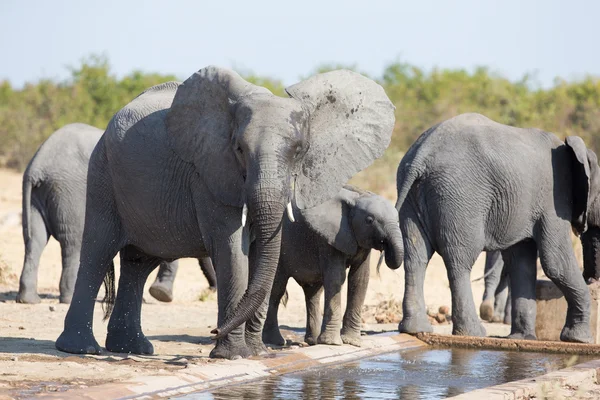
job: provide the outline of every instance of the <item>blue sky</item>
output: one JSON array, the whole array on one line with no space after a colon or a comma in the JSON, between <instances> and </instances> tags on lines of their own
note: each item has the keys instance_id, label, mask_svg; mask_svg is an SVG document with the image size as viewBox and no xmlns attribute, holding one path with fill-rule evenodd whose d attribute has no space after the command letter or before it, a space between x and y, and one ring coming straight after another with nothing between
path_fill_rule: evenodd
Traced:
<instances>
[{"instance_id":1,"label":"blue sky","mask_svg":"<svg viewBox=\"0 0 600 400\"><path fill-rule=\"evenodd\" d=\"M294 2L282 0L265 1L117 0L88 1L54 0L0 0L0 79L7 79L16 86L43 78L63 79L69 76L67 65L77 65L82 58L93 53L106 53L116 74L121 76L135 69L175 74L182 80L207 64L228 66L278 78L290 85L322 63L356 64L360 70L379 77L386 65L398 59L429 69L435 66L470 69L482 64L511 79L519 79L526 73L535 73L538 82L544 86L551 85L556 75L568 79L580 79L589 74L600 76L600 2L596 0L545 1L523 0L488 1L482 0L345 1L303 0Z\"/></svg>"}]
</instances>

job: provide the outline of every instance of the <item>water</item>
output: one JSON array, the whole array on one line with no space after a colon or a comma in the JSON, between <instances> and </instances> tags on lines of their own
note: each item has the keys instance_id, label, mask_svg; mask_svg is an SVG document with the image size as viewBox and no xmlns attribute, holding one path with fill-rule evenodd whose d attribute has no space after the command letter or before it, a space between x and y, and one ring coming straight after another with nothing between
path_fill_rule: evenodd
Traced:
<instances>
[{"instance_id":1,"label":"water","mask_svg":"<svg viewBox=\"0 0 600 400\"><path fill-rule=\"evenodd\" d=\"M537 376L577 363L584 362L593 358L569 355L460 349L419 349L394 353L390 353L341 365L312 369L302 372L270 377L264 380L214 389L208 392L194 393L181 397L187 399L336 399L441 399L478 389L503 383Z\"/></svg>"}]
</instances>

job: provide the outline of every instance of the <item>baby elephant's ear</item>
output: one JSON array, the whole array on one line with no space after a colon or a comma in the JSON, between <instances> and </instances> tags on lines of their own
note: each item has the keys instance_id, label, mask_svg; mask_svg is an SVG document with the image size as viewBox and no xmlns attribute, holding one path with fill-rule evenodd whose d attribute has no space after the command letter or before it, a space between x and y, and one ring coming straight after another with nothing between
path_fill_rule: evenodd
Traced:
<instances>
[{"instance_id":1,"label":"baby elephant's ear","mask_svg":"<svg viewBox=\"0 0 600 400\"><path fill-rule=\"evenodd\" d=\"M571 165L572 183L572 197L573 201L572 216L572 225L579 234L584 233L587 229L587 213L589 204L590 186L590 181L591 175L587 149L582 139L577 136L570 136L566 138L565 143L572 152L573 156Z\"/></svg>"},{"instance_id":2,"label":"baby elephant's ear","mask_svg":"<svg viewBox=\"0 0 600 400\"><path fill-rule=\"evenodd\" d=\"M356 254L358 250L358 245L353 233L350 219L351 207L357 195L343 188L335 197L309 209L298 210L299 218L299 223L305 223L311 230L315 232L329 244L341 252L347 255L352 256Z\"/></svg>"}]
</instances>

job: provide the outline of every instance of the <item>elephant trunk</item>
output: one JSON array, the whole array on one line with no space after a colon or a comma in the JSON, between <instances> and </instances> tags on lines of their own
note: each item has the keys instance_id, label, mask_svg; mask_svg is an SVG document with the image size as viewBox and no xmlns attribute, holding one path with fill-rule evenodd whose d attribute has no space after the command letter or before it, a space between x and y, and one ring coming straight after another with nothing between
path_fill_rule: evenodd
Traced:
<instances>
[{"instance_id":1,"label":"elephant trunk","mask_svg":"<svg viewBox=\"0 0 600 400\"><path fill-rule=\"evenodd\" d=\"M222 338L238 326L245 322L253 316L269 294L273 283L279 259L281 243L281 224L289 193L284 189L285 185L275 185L274 182L288 181L280 179L268 179L256 180L256 184L252 184L247 198L249 214L255 236L254 242L256 258L248 261L256 263L254 273L251 277L246 291L237 306L220 327L212 331L216 335L216 339ZM259 173L263 177L269 174Z\"/></svg>"},{"instance_id":2,"label":"elephant trunk","mask_svg":"<svg viewBox=\"0 0 600 400\"><path fill-rule=\"evenodd\" d=\"M386 225L385 230L386 241L384 247L386 265L390 268L395 270L402 265L404 258L404 253L402 235L398 223L394 222Z\"/></svg>"},{"instance_id":3,"label":"elephant trunk","mask_svg":"<svg viewBox=\"0 0 600 400\"><path fill-rule=\"evenodd\" d=\"M592 280L600 280L600 228L591 227L586 232L581 235L581 239L583 250L584 267L583 276L588 283Z\"/></svg>"}]
</instances>

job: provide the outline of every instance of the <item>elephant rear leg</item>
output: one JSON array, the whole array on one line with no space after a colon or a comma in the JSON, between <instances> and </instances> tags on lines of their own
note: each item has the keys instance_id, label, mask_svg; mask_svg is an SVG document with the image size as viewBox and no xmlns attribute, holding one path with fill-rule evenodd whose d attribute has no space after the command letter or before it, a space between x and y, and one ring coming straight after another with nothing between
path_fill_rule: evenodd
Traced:
<instances>
[{"instance_id":1,"label":"elephant rear leg","mask_svg":"<svg viewBox=\"0 0 600 400\"><path fill-rule=\"evenodd\" d=\"M106 347L108 351L123 353L144 354L149 355L153 354L153 346L143 333L141 327L141 310L144 285L149 275L160 262L158 258L146 255L132 246L128 246L121 251L121 272L114 309L108 325L108 331L106 341Z\"/></svg>"},{"instance_id":2,"label":"elephant rear leg","mask_svg":"<svg viewBox=\"0 0 600 400\"><path fill-rule=\"evenodd\" d=\"M403 238L404 250L405 290L403 302L403 316L398 328L399 332L407 333L432 332L433 329L427 317L424 296L424 284L426 268L433 254L433 248L419 221L417 213L414 211L413 207L410 203L404 205L401 211L401 217L400 221Z\"/></svg>"},{"instance_id":3,"label":"elephant rear leg","mask_svg":"<svg viewBox=\"0 0 600 400\"><path fill-rule=\"evenodd\" d=\"M512 298L511 333L508 338L519 339L526 339L535 340L536 300L536 268L537 248L536 243L530 240L526 240L511 247L503 252L503 256L510 279Z\"/></svg>"},{"instance_id":4,"label":"elephant rear leg","mask_svg":"<svg viewBox=\"0 0 600 400\"><path fill-rule=\"evenodd\" d=\"M591 298L589 290L578 267L577 261L573 250L570 235L570 226L561 227L553 226L540 229L541 233L538 247L543 271L561 291L565 297L568 306L566 320L560 336L561 341L589 343L592 339L590 328L590 316ZM514 318L515 312L513 299L513 324L515 323ZM516 295L514 292L510 294L515 299ZM558 236L558 232L563 233Z\"/></svg>"},{"instance_id":5,"label":"elephant rear leg","mask_svg":"<svg viewBox=\"0 0 600 400\"><path fill-rule=\"evenodd\" d=\"M164 261L160 263L159 271L154 282L149 289L151 296L162 302L173 302L173 289L174 281L178 268L178 261L168 262Z\"/></svg>"},{"instance_id":6,"label":"elephant rear leg","mask_svg":"<svg viewBox=\"0 0 600 400\"><path fill-rule=\"evenodd\" d=\"M79 268L81 244L76 240L71 239L61 241L62 270L59 287L60 291L60 303L64 303L68 304L71 302Z\"/></svg>"},{"instance_id":7,"label":"elephant rear leg","mask_svg":"<svg viewBox=\"0 0 600 400\"><path fill-rule=\"evenodd\" d=\"M281 301L285 294L287 285L289 278L283 271L283 267L279 266L274 281L269 299L268 309L263 331L262 332L262 341L265 343L281 346L285 345L286 341L281 334L279 327L278 316L278 311Z\"/></svg>"},{"instance_id":8,"label":"elephant rear leg","mask_svg":"<svg viewBox=\"0 0 600 400\"><path fill-rule=\"evenodd\" d=\"M40 302L40 298L37 291L38 281L39 262L42 253L48 241L50 235L46 227L43 217L36 207L31 207L29 221L30 223L24 231L25 254L23 267L20 279L19 291L16 300L17 303L36 304ZM28 222L23 221L24 225Z\"/></svg>"}]
</instances>

